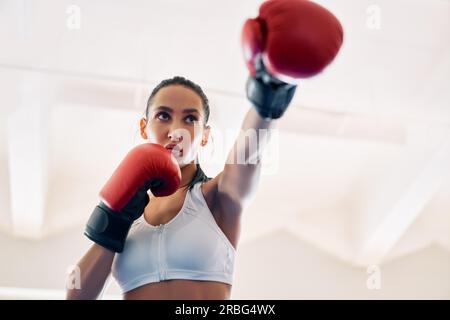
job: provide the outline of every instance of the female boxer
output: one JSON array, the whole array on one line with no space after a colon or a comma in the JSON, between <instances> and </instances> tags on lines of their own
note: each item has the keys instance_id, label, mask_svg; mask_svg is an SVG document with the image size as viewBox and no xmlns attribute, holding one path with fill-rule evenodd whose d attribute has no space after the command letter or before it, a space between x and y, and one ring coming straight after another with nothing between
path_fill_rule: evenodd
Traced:
<instances>
[{"instance_id":1,"label":"female boxer","mask_svg":"<svg viewBox=\"0 0 450 320\"><path fill-rule=\"evenodd\" d=\"M208 100L200 87L187 79L180 77L164 80L154 89L149 98L144 118L140 122L141 137L149 142L134 148L124 159L100 193L102 200L94 210L86 226L85 235L95 243L78 263L82 288L67 289L67 299L94 299L100 295L110 274L115 278L121 287L125 299L229 299L233 282L235 257L238 244L242 212L256 191L261 168L261 155L268 140L247 141L244 137L247 130L272 129L275 119L280 118L288 106L296 90L295 79L309 77L321 71L336 55L342 42L342 29L336 18L325 9L309 1L297 0L270 0L262 5L258 19L249 19L244 26L242 37L245 57L250 74L247 84L247 96L254 107L249 110L242 124L242 130L235 143L221 172L211 179L206 176L197 162L198 149L208 143L210 129L207 123L210 113Z\"/></svg>"}]
</instances>

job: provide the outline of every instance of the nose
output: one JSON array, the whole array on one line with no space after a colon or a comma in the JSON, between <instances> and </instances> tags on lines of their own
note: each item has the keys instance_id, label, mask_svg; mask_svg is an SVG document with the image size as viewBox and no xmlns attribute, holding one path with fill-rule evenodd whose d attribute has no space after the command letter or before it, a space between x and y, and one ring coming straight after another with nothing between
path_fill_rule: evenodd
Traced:
<instances>
[{"instance_id":1,"label":"nose","mask_svg":"<svg viewBox=\"0 0 450 320\"><path fill-rule=\"evenodd\" d=\"M181 130L174 130L170 132L168 136L170 140L178 143L179 142L183 141L183 136L180 131Z\"/></svg>"}]
</instances>

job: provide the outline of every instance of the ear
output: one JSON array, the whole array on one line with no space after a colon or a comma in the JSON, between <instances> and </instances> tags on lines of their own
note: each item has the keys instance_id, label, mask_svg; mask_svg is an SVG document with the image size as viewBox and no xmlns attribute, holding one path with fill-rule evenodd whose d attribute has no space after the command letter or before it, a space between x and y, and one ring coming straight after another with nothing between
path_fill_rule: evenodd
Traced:
<instances>
[{"instance_id":1,"label":"ear","mask_svg":"<svg viewBox=\"0 0 450 320\"><path fill-rule=\"evenodd\" d=\"M146 140L148 139L147 134L145 130L147 124L147 120L145 118L141 118L140 123L140 134L143 139Z\"/></svg>"},{"instance_id":2,"label":"ear","mask_svg":"<svg viewBox=\"0 0 450 320\"><path fill-rule=\"evenodd\" d=\"M209 137L210 133L210 128L211 130L210 126L206 125L203 130L201 146L205 146L208 142Z\"/></svg>"}]
</instances>

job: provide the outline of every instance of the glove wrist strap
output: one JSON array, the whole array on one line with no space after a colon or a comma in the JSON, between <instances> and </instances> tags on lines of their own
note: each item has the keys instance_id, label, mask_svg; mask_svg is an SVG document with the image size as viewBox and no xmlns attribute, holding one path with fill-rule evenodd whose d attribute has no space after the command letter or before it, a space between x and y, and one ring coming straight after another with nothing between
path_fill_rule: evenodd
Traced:
<instances>
[{"instance_id":1,"label":"glove wrist strap","mask_svg":"<svg viewBox=\"0 0 450 320\"><path fill-rule=\"evenodd\" d=\"M247 97L255 107L260 116L266 119L278 119L283 115L294 95L297 85L286 83L274 77L269 73L268 73L263 64L261 58L257 58L256 61L256 75L248 78L246 86Z\"/></svg>"},{"instance_id":2,"label":"glove wrist strap","mask_svg":"<svg viewBox=\"0 0 450 320\"><path fill-rule=\"evenodd\" d=\"M126 215L113 211L101 202L93 211L87 223L84 233L89 239L110 250L116 252L122 252L128 233L133 221L126 217Z\"/></svg>"}]
</instances>

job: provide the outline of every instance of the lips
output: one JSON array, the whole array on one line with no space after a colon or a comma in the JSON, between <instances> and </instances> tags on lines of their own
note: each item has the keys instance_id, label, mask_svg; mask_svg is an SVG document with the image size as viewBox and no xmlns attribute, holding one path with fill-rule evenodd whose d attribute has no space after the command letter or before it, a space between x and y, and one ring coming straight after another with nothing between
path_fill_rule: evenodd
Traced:
<instances>
[{"instance_id":1,"label":"lips","mask_svg":"<svg viewBox=\"0 0 450 320\"><path fill-rule=\"evenodd\" d=\"M165 148L171 150L177 146L177 144L169 144L165 146Z\"/></svg>"},{"instance_id":2,"label":"lips","mask_svg":"<svg viewBox=\"0 0 450 320\"><path fill-rule=\"evenodd\" d=\"M183 150L181 146L177 144L169 144L164 147L169 150L175 155L182 156L183 154Z\"/></svg>"}]
</instances>

